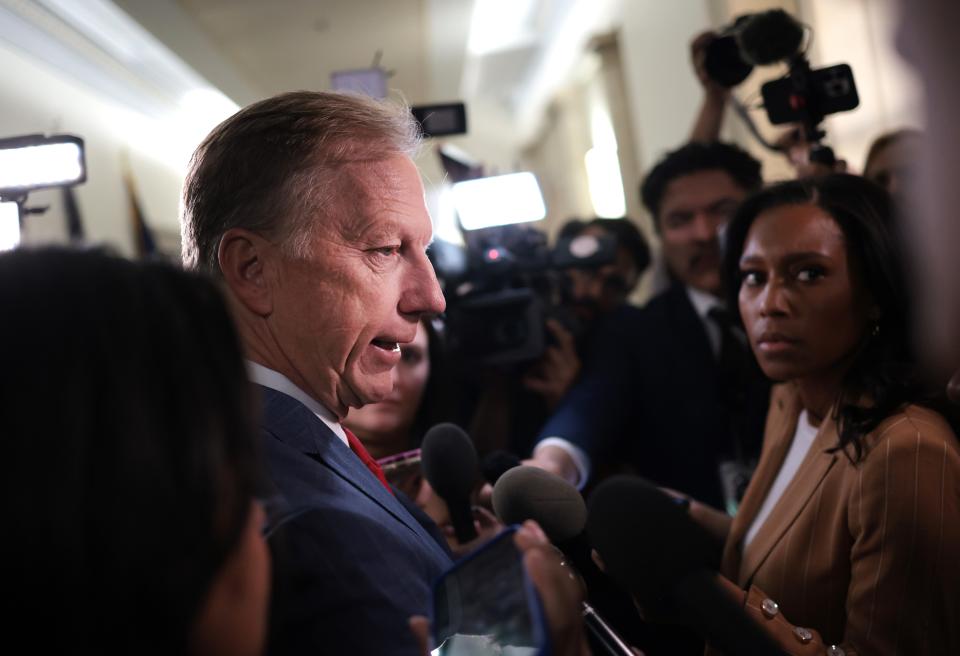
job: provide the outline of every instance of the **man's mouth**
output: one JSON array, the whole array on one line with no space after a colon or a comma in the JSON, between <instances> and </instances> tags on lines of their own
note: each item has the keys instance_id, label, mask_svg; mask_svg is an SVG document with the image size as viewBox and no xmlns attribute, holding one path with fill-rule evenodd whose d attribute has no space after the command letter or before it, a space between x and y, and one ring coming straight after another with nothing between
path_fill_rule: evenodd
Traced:
<instances>
[{"instance_id":1,"label":"man's mouth","mask_svg":"<svg viewBox=\"0 0 960 656\"><path fill-rule=\"evenodd\" d=\"M380 339L372 339L372 344L376 347L386 351L395 352L400 352L400 346L399 342L395 341Z\"/></svg>"}]
</instances>

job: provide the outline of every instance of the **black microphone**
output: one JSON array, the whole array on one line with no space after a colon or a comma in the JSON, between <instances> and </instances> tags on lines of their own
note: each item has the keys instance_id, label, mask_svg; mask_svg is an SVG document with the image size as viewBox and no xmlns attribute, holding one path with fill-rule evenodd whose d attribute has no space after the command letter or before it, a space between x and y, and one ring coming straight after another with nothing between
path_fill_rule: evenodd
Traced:
<instances>
[{"instance_id":1,"label":"black microphone","mask_svg":"<svg viewBox=\"0 0 960 656\"><path fill-rule=\"evenodd\" d=\"M594 492L590 499L587 529L591 542L603 560L606 572L632 592L643 607L652 610L668 608L680 613L710 644L727 654L783 655L775 644L724 591L716 580L716 572L708 565L714 560L709 536L674 499L644 480L635 477L619 476L605 481Z\"/></svg>"},{"instance_id":2,"label":"black microphone","mask_svg":"<svg viewBox=\"0 0 960 656\"><path fill-rule=\"evenodd\" d=\"M584 530L587 520L587 510L582 495L565 480L541 469L529 466L519 466L511 469L501 475L494 487L492 498L494 510L500 520L506 524L518 524L528 519L536 520L552 543L571 559L575 568L584 574L590 569L595 567L590 556L590 549ZM586 626L594 640L591 646L604 649L605 653L615 656L632 656L633 652L626 643L588 603L582 602L582 615Z\"/></svg>"},{"instance_id":3,"label":"black microphone","mask_svg":"<svg viewBox=\"0 0 960 656\"><path fill-rule=\"evenodd\" d=\"M421 463L423 475L437 494L446 502L458 543L463 544L477 538L470 501L470 495L478 476L478 459L474 444L466 433L457 425L450 423L441 423L429 429L423 439L421 446Z\"/></svg>"}]
</instances>

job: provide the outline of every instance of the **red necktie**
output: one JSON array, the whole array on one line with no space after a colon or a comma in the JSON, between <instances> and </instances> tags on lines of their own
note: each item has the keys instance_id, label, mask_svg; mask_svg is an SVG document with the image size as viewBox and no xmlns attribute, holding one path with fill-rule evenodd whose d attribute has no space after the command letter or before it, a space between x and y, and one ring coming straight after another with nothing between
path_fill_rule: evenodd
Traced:
<instances>
[{"instance_id":1,"label":"red necktie","mask_svg":"<svg viewBox=\"0 0 960 656\"><path fill-rule=\"evenodd\" d=\"M351 449L380 482L389 493L394 494L380 466L367 451L360 440L349 430L345 427L342 427L348 440L348 443Z\"/></svg>"}]
</instances>

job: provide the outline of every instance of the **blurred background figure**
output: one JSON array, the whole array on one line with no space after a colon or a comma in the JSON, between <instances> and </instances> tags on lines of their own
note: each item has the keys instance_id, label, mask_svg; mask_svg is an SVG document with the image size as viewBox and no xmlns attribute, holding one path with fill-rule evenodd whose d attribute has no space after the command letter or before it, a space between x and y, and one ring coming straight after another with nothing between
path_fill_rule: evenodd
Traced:
<instances>
[{"instance_id":1,"label":"blurred background figure","mask_svg":"<svg viewBox=\"0 0 960 656\"><path fill-rule=\"evenodd\" d=\"M607 317L627 302L651 261L649 246L634 222L628 218L612 219L595 218L589 221L571 220L560 231L559 238L596 237L612 237L616 243L616 257L613 262L596 268L574 267L567 269L569 306L582 323L586 335L592 334L596 322Z\"/></svg>"},{"instance_id":2,"label":"blurred background figure","mask_svg":"<svg viewBox=\"0 0 960 656\"><path fill-rule=\"evenodd\" d=\"M863 176L887 190L898 203L902 202L902 197L913 184L914 173L922 147L923 132L915 129L905 128L883 134L875 139L870 146L864 165Z\"/></svg>"},{"instance_id":3,"label":"blurred background figure","mask_svg":"<svg viewBox=\"0 0 960 656\"><path fill-rule=\"evenodd\" d=\"M354 432L374 458L380 459L416 448L428 427L440 420L428 415L431 407L435 407L433 365L440 365L440 338L427 318L420 322L415 338L411 343L401 345L401 356L399 364L393 370L394 390L384 401L350 409L343 423Z\"/></svg>"},{"instance_id":4,"label":"blurred background figure","mask_svg":"<svg viewBox=\"0 0 960 656\"><path fill-rule=\"evenodd\" d=\"M208 281L161 264L139 265L102 253L51 249L13 252L0 257L0 305L7 309L0 325L0 356L5 374L0 385L0 412L4 418L5 455L0 466L3 512L7 534L2 579L12 603L6 615L9 640L66 653L209 654L257 655L264 645L270 573L269 557L260 530L265 516L254 500L259 478L250 392L235 332L217 287Z\"/></svg>"}]
</instances>

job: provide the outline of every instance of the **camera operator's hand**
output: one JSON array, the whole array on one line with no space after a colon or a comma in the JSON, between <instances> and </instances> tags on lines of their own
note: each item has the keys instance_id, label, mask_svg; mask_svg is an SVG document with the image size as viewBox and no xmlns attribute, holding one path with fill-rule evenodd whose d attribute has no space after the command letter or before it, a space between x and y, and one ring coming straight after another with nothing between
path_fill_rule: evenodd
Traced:
<instances>
[{"instance_id":1,"label":"camera operator's hand","mask_svg":"<svg viewBox=\"0 0 960 656\"><path fill-rule=\"evenodd\" d=\"M709 77L706 68L706 55L708 46L718 37L717 33L712 31L706 31L694 37L690 44L690 50L691 60L695 74L701 85L707 93L719 96L725 99L729 94L729 89L721 85Z\"/></svg>"},{"instance_id":2,"label":"camera operator's hand","mask_svg":"<svg viewBox=\"0 0 960 656\"><path fill-rule=\"evenodd\" d=\"M795 171L797 179L801 179L834 173L842 173L847 171L847 164L845 160L839 159L832 166L810 160L810 143L806 141L800 128L795 127L786 131L775 140L774 144L787 158Z\"/></svg>"},{"instance_id":3,"label":"camera operator's hand","mask_svg":"<svg viewBox=\"0 0 960 656\"><path fill-rule=\"evenodd\" d=\"M690 44L691 60L694 72L704 90L705 94L690 137L690 142L701 143L712 143L719 140L723 117L730 94L730 90L710 78L706 70L706 54L709 44L719 36L714 31L707 31L697 35Z\"/></svg>"},{"instance_id":4,"label":"camera operator's hand","mask_svg":"<svg viewBox=\"0 0 960 656\"><path fill-rule=\"evenodd\" d=\"M546 323L548 329L555 339L555 344L548 347L540 360L529 370L523 379L524 386L540 395L544 400L549 410L553 410L575 381L580 371L581 363L576 351L576 346L573 336L558 322L549 318Z\"/></svg>"}]
</instances>

